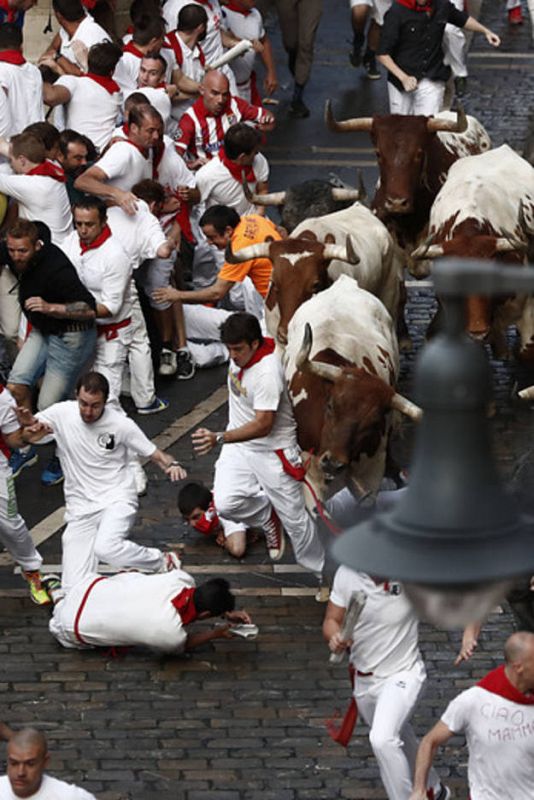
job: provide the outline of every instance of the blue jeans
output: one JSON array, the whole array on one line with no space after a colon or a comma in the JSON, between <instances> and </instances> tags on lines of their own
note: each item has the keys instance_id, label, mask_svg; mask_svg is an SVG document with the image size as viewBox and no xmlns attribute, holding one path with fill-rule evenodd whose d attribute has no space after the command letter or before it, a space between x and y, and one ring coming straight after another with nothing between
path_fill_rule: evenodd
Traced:
<instances>
[{"instance_id":1,"label":"blue jeans","mask_svg":"<svg viewBox=\"0 0 534 800\"><path fill-rule=\"evenodd\" d=\"M43 335L37 329L32 329L16 359L9 376L9 383L34 386L39 378L43 376L38 402L39 411L45 409L55 403L69 398L73 390L77 378L93 355L96 344L96 326L87 330L67 332L56 335Z\"/></svg>"}]
</instances>

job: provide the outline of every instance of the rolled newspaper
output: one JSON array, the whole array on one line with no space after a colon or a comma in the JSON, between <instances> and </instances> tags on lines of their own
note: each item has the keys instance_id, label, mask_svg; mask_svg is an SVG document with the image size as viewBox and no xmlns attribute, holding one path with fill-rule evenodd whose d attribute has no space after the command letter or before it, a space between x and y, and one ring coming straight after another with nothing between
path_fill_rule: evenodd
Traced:
<instances>
[{"instance_id":1,"label":"rolled newspaper","mask_svg":"<svg viewBox=\"0 0 534 800\"><path fill-rule=\"evenodd\" d=\"M217 69L225 65L253 48L252 42L246 39L243 39L223 54L223 55L216 59L205 68L209 69Z\"/></svg>"},{"instance_id":2,"label":"rolled newspaper","mask_svg":"<svg viewBox=\"0 0 534 800\"><path fill-rule=\"evenodd\" d=\"M361 615L367 599L367 595L362 591L354 591L351 596L340 631L340 635L344 641L350 639L355 625ZM342 662L346 651L330 654L329 662L333 664L338 664Z\"/></svg>"}]
</instances>

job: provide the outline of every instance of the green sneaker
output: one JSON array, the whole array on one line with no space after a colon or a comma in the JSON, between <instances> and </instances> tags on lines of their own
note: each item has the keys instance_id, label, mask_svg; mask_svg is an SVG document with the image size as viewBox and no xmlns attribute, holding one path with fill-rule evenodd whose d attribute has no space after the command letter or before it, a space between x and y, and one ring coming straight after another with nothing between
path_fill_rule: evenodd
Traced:
<instances>
[{"instance_id":1,"label":"green sneaker","mask_svg":"<svg viewBox=\"0 0 534 800\"><path fill-rule=\"evenodd\" d=\"M46 590L43 586L41 580L41 575L39 571L24 571L23 569L22 574L28 584L31 600L36 604L41 606L46 605L50 605L52 601Z\"/></svg>"}]
</instances>

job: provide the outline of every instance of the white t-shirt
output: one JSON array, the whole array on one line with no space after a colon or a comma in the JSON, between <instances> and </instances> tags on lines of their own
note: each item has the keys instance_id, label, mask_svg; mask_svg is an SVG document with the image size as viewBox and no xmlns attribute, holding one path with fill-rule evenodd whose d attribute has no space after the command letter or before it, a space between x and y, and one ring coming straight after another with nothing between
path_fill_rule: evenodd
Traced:
<instances>
[{"instance_id":1,"label":"white t-shirt","mask_svg":"<svg viewBox=\"0 0 534 800\"><path fill-rule=\"evenodd\" d=\"M169 52L173 53L173 57L176 65L182 72L187 77L194 81L200 83L204 77L205 71L203 64L201 60L200 51L196 46L192 51L180 37L178 31L176 33L182 53L182 64L178 64L173 50L166 47L161 52ZM196 98L192 98L172 103L171 113L173 120L179 121L187 109L194 103Z\"/></svg>"},{"instance_id":2,"label":"white t-shirt","mask_svg":"<svg viewBox=\"0 0 534 800\"><path fill-rule=\"evenodd\" d=\"M239 444L240 447L257 450L275 450L296 447L296 425L288 395L282 364L276 352L264 357L254 365L244 370L240 380L239 376L240 370L231 361L228 376L229 400L229 421L227 429L231 430L242 426L255 419L255 411L276 411L275 420L270 435Z\"/></svg>"},{"instance_id":3,"label":"white t-shirt","mask_svg":"<svg viewBox=\"0 0 534 800\"><path fill-rule=\"evenodd\" d=\"M469 787L471 800L526 800L534 797L534 705L526 705L513 702L478 686L474 686L458 695L448 706L441 720L452 732L465 734L469 751L468 770Z\"/></svg>"},{"instance_id":4,"label":"white t-shirt","mask_svg":"<svg viewBox=\"0 0 534 800\"><path fill-rule=\"evenodd\" d=\"M178 187L187 187L194 188L196 184L195 176L192 172L186 165L182 157L177 153L172 139L165 135L164 140L165 147L163 155L157 167L157 180L164 187L166 194L173 194Z\"/></svg>"},{"instance_id":5,"label":"white t-shirt","mask_svg":"<svg viewBox=\"0 0 534 800\"><path fill-rule=\"evenodd\" d=\"M37 66L27 62L21 65L16 65L0 61L0 84L7 98L9 121L9 129L6 135L11 136L22 132L28 125L44 120L44 112L42 90L42 78Z\"/></svg>"},{"instance_id":6,"label":"white t-shirt","mask_svg":"<svg viewBox=\"0 0 534 800\"><path fill-rule=\"evenodd\" d=\"M122 104L122 95L120 91L111 94L97 82L86 76L79 77L71 75L64 75L57 80L56 85L65 87L71 95L70 101L64 106L65 112L65 128L74 130L88 137L101 152L109 142L118 119Z\"/></svg>"},{"instance_id":7,"label":"white t-shirt","mask_svg":"<svg viewBox=\"0 0 534 800\"><path fill-rule=\"evenodd\" d=\"M142 60L140 56L130 52L124 52L116 67L113 75L114 79L120 86L125 96L133 91L137 91L140 68ZM165 83L170 83L172 79L172 64L174 57L170 51L162 49L161 54L167 63L164 79Z\"/></svg>"},{"instance_id":8,"label":"white t-shirt","mask_svg":"<svg viewBox=\"0 0 534 800\"><path fill-rule=\"evenodd\" d=\"M130 258L116 237L112 235L98 247L89 249L82 254L78 235L75 230L66 240L62 242L61 247L75 267L81 281L95 298L96 302L105 306L110 311L110 316L97 319L97 324L108 324L121 321L131 316L132 310L131 289L132 267Z\"/></svg>"},{"instance_id":9,"label":"white t-shirt","mask_svg":"<svg viewBox=\"0 0 534 800\"><path fill-rule=\"evenodd\" d=\"M350 658L352 663L360 672L367 673L372 672L377 678L386 678L399 672L412 669L416 663L422 661L418 646L418 621L412 606L405 596L401 584L395 582L376 584L368 575L354 571L342 565L335 574L330 600L334 605L344 608L348 607L352 592L363 590L367 596L367 601L354 629Z\"/></svg>"},{"instance_id":10,"label":"white t-shirt","mask_svg":"<svg viewBox=\"0 0 534 800\"><path fill-rule=\"evenodd\" d=\"M86 71L86 64L76 56L75 50L72 46L74 42L79 42L84 45L87 51L95 44L111 40L109 34L99 25L94 20L89 14L86 14L84 19L80 24L71 39L64 28L60 27L59 32L61 42L60 45L60 54L68 59L79 67L82 71Z\"/></svg>"},{"instance_id":11,"label":"white t-shirt","mask_svg":"<svg viewBox=\"0 0 534 800\"><path fill-rule=\"evenodd\" d=\"M142 93L147 99L148 103L156 109L162 117L164 126L166 129L171 115L171 101L169 95L164 87L154 88L156 87L140 87L126 92L124 100L126 100L130 94L137 92Z\"/></svg>"},{"instance_id":12,"label":"white t-shirt","mask_svg":"<svg viewBox=\"0 0 534 800\"><path fill-rule=\"evenodd\" d=\"M43 222L49 227L53 244L60 245L65 237L69 235L73 229L71 207L65 184L48 176L36 175L24 175L0 173L0 191L18 201L19 205L19 216L24 219Z\"/></svg>"},{"instance_id":13,"label":"white t-shirt","mask_svg":"<svg viewBox=\"0 0 534 800\"><path fill-rule=\"evenodd\" d=\"M15 410L16 403L10 392L4 387L0 393L0 434L9 434L14 433L21 427L16 415ZM0 448L0 474L5 476L11 474L11 470L8 460Z\"/></svg>"},{"instance_id":14,"label":"white t-shirt","mask_svg":"<svg viewBox=\"0 0 534 800\"><path fill-rule=\"evenodd\" d=\"M102 157L96 162L96 166L103 170L107 177L110 184L125 191L130 191L133 186L143 180L152 178L152 161L150 154L146 159L139 149L126 140L114 142Z\"/></svg>"},{"instance_id":15,"label":"white t-shirt","mask_svg":"<svg viewBox=\"0 0 534 800\"><path fill-rule=\"evenodd\" d=\"M256 8L252 9L246 15L225 7L223 12L227 28L239 39L247 39L251 41L255 39L262 39L265 35L261 13ZM232 61L230 65L235 76L238 89L238 94L243 86L248 85L249 80L254 67L256 56L255 51L251 49ZM249 97L244 98L250 101Z\"/></svg>"},{"instance_id":16,"label":"white t-shirt","mask_svg":"<svg viewBox=\"0 0 534 800\"><path fill-rule=\"evenodd\" d=\"M221 31L225 26L222 12L219 0L212 0L208 3L200 3L193 0L167 0L163 6L162 11L168 31L174 31L177 26L178 15L181 9L192 2L196 5L201 5L207 13L208 20L206 37L201 44L208 65L224 54L224 50L221 38Z\"/></svg>"},{"instance_id":17,"label":"white t-shirt","mask_svg":"<svg viewBox=\"0 0 534 800\"><path fill-rule=\"evenodd\" d=\"M185 588L194 587L194 579L180 569L161 574L121 573L100 581L91 589L78 622L78 632L84 643L79 641L74 631L74 623L83 598L91 584L97 576L92 575L75 585L54 609L54 614L50 624L50 630L63 646L79 648L101 646L144 646L160 652L180 652L184 650L187 635L180 616L171 601Z\"/></svg>"},{"instance_id":18,"label":"white t-shirt","mask_svg":"<svg viewBox=\"0 0 534 800\"><path fill-rule=\"evenodd\" d=\"M64 492L67 510L66 521L98 511L120 500L135 502L137 497L133 474L129 464L129 450L140 457L150 457L157 448L145 435L136 424L121 411L107 405L102 415L95 423L87 424L81 418L77 401L65 401L53 405L37 414L37 418L49 424L53 429L59 456L65 476Z\"/></svg>"},{"instance_id":19,"label":"white t-shirt","mask_svg":"<svg viewBox=\"0 0 534 800\"><path fill-rule=\"evenodd\" d=\"M95 796L83 789L59 780L48 775L44 774L42 780L41 785L38 791L30 796L27 800L96 800ZM0 777L0 800L21 800L13 792L7 775Z\"/></svg>"},{"instance_id":20,"label":"white t-shirt","mask_svg":"<svg viewBox=\"0 0 534 800\"><path fill-rule=\"evenodd\" d=\"M244 216L258 213L257 207L248 201L241 185L230 173L220 160L218 154L196 172L196 183L201 195L201 200L208 208L214 205L225 205L235 209L240 216ZM253 163L253 168L256 180L255 182L249 182L250 191L255 193L257 182L268 182L269 172L269 166L267 160L262 154L258 153L255 157Z\"/></svg>"},{"instance_id":21,"label":"white t-shirt","mask_svg":"<svg viewBox=\"0 0 534 800\"><path fill-rule=\"evenodd\" d=\"M134 215L129 215L119 207L115 206L109 208L107 213L108 223L114 237L121 245L131 260L131 266L133 270L137 269L143 261L156 257L158 248L167 241L159 220L151 212L146 202L138 199L138 209Z\"/></svg>"}]
</instances>

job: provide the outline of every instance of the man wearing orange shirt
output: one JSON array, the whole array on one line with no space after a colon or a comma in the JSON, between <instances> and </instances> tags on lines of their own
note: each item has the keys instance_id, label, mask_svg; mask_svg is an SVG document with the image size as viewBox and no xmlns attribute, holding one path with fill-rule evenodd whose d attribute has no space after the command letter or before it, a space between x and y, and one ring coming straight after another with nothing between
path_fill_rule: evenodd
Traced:
<instances>
[{"instance_id":1,"label":"man wearing orange shirt","mask_svg":"<svg viewBox=\"0 0 534 800\"><path fill-rule=\"evenodd\" d=\"M267 218L259 215L240 216L233 208L218 205L210 207L200 219L200 225L209 243L223 251L229 243L233 252L254 244L283 238L273 222ZM214 283L206 288L192 291L181 291L168 287L156 290L153 295L156 302L211 303L218 303L229 293L235 283L242 283L248 276L259 295L265 300L268 291L272 269L271 260L264 258L257 258L238 264L224 263Z\"/></svg>"}]
</instances>

